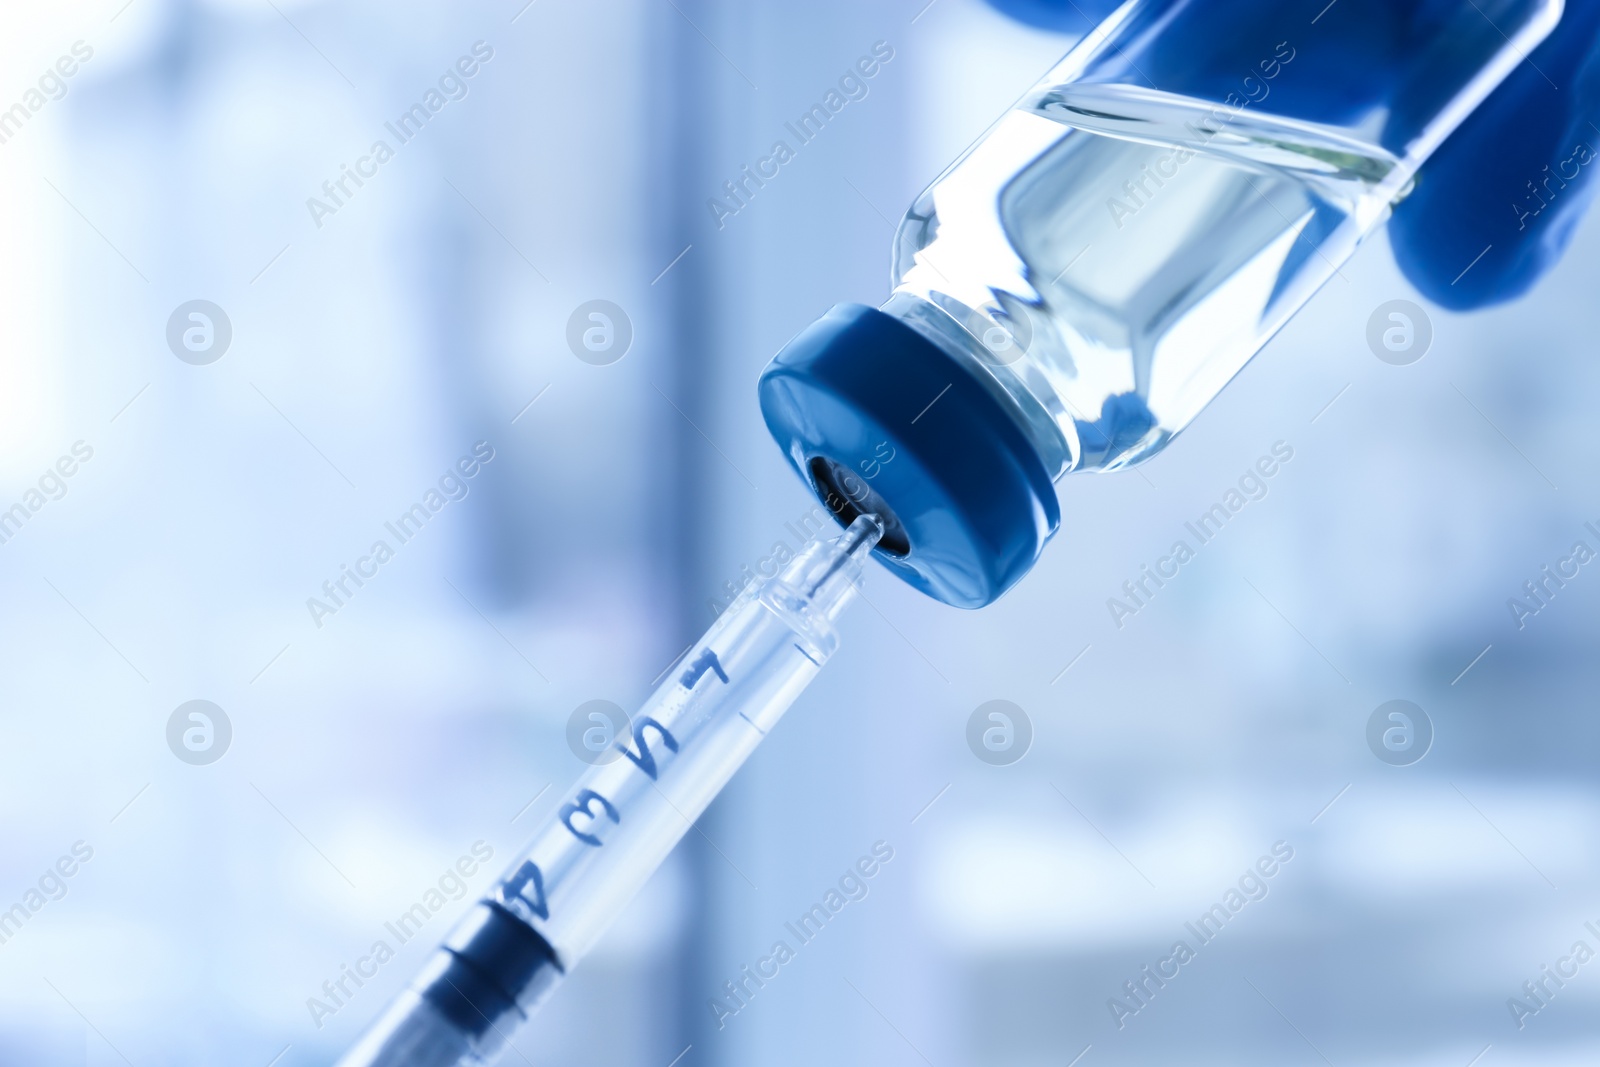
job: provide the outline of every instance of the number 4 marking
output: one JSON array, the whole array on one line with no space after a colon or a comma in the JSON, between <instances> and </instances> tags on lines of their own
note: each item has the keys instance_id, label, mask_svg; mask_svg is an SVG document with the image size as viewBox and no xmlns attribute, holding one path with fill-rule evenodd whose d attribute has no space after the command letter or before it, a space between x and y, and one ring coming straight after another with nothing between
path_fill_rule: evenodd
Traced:
<instances>
[{"instance_id":1,"label":"number 4 marking","mask_svg":"<svg viewBox=\"0 0 1600 1067\"><path fill-rule=\"evenodd\" d=\"M509 897L518 897L530 907L532 911L542 919L549 920L548 906L541 872L538 866L530 860L525 862L500 886L500 892L503 903L509 903ZM530 884L533 888L532 898L523 893L524 888Z\"/></svg>"}]
</instances>

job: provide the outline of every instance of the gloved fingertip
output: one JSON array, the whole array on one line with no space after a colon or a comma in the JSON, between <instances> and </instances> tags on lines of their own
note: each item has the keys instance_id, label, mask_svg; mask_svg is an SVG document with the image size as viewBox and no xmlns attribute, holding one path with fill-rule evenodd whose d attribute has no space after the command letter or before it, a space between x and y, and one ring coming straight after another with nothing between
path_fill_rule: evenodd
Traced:
<instances>
[{"instance_id":1,"label":"gloved fingertip","mask_svg":"<svg viewBox=\"0 0 1600 1067\"><path fill-rule=\"evenodd\" d=\"M1521 297L1560 260L1596 193L1596 172L1600 170L1600 59L1593 47L1600 25L1600 4L1569 12L1553 38L1540 47L1443 143L1419 174L1415 191L1397 207L1388 231L1398 266L1423 295L1442 307L1458 310L1482 308Z\"/></svg>"},{"instance_id":2,"label":"gloved fingertip","mask_svg":"<svg viewBox=\"0 0 1600 1067\"><path fill-rule=\"evenodd\" d=\"M1086 33L1119 5L1113 0L987 0L990 6L1016 21L1038 28L1059 32L1078 34Z\"/></svg>"}]
</instances>

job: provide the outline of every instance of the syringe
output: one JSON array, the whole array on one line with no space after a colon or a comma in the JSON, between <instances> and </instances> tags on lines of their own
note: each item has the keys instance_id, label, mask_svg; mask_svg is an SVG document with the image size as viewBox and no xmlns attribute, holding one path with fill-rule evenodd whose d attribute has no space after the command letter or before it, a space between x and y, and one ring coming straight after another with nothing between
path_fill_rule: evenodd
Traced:
<instances>
[{"instance_id":1,"label":"syringe","mask_svg":"<svg viewBox=\"0 0 1600 1067\"><path fill-rule=\"evenodd\" d=\"M506 874L451 932L420 973L338 1063L338 1067L475 1067L493 1062L520 1024L600 937L838 647L833 623L853 593L862 562L884 532L875 517L861 514L839 538L809 545L774 577L753 584L724 612L632 719L628 736L616 739L620 758L588 771Z\"/></svg>"}]
</instances>

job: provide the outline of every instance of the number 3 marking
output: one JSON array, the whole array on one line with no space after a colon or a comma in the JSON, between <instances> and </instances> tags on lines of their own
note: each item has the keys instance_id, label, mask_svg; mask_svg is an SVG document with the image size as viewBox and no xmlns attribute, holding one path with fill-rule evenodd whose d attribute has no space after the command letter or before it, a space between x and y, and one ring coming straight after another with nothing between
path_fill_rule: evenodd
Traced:
<instances>
[{"instance_id":1,"label":"number 3 marking","mask_svg":"<svg viewBox=\"0 0 1600 1067\"><path fill-rule=\"evenodd\" d=\"M602 846L602 841L593 834L580 831L573 825L573 817L580 814L587 815L592 822L599 817L599 812L592 810L592 805L597 801L606 816L614 823L620 823L620 814L611 802L591 789L584 789L578 793L574 800L563 807L560 813L561 821L573 835L586 844L597 847Z\"/></svg>"}]
</instances>

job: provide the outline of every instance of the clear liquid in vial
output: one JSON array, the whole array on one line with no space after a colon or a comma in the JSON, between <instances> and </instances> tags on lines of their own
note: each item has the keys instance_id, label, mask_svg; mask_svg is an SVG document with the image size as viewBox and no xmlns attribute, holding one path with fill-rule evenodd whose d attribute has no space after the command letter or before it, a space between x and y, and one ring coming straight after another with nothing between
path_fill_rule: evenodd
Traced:
<instances>
[{"instance_id":1,"label":"clear liquid in vial","mask_svg":"<svg viewBox=\"0 0 1600 1067\"><path fill-rule=\"evenodd\" d=\"M1063 455L1063 470L1119 468L1153 455L1190 421L1383 220L1408 183L1400 161L1380 148L1318 126L1130 86L1071 84L1035 90L925 192L902 223L897 240L893 309L928 300L953 316L980 346L973 349L1013 395L1031 394L1067 439L1067 448L1040 449Z\"/></svg>"}]
</instances>

